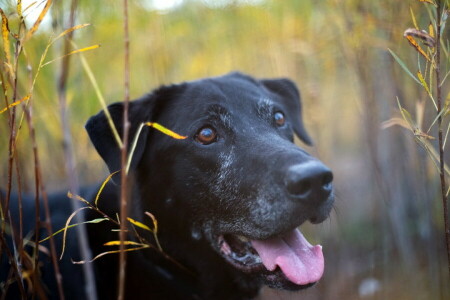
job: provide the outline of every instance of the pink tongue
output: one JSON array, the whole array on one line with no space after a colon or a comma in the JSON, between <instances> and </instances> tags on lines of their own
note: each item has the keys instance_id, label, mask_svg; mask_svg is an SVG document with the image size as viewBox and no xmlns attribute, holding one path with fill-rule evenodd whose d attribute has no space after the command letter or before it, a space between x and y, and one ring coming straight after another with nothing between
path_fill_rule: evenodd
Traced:
<instances>
[{"instance_id":1,"label":"pink tongue","mask_svg":"<svg viewBox=\"0 0 450 300\"><path fill-rule=\"evenodd\" d=\"M318 281L322 277L324 269L324 259L321 245L313 246L307 241L299 230L296 229L281 237L276 237L266 240L255 240L251 241L252 245L256 250L261 258L264 265L269 271L274 271L278 265L286 277L292 282L298 285L304 285Z\"/></svg>"}]
</instances>

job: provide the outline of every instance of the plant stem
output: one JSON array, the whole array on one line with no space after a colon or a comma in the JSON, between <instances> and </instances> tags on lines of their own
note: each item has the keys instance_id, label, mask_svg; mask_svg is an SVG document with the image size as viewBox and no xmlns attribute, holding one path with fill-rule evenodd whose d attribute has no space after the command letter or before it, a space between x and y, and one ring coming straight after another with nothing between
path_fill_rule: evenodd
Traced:
<instances>
[{"instance_id":1,"label":"plant stem","mask_svg":"<svg viewBox=\"0 0 450 300\"><path fill-rule=\"evenodd\" d=\"M450 275L450 233L448 215L448 206L446 194L446 184L445 179L444 158L443 134L442 125L442 118L441 114L442 106L442 93L441 80L440 57L441 47L440 43L441 33L441 24L442 20L441 18L443 9L442 8L443 0L439 0L437 3L437 7L436 9L437 15L436 56L436 67L435 65L437 90L436 89L437 97L437 104L438 108L437 113L439 115L438 122L438 137L439 147L440 169L440 178L442 199L444 216L445 237L447 253L448 265L449 273Z\"/></svg>"},{"instance_id":2,"label":"plant stem","mask_svg":"<svg viewBox=\"0 0 450 300\"><path fill-rule=\"evenodd\" d=\"M36 138L35 131L32 121L31 114L31 106L29 107L24 107L24 111L29 130L29 134L31 139L33 152L35 176L35 182L36 194L35 198L36 204L36 210L40 210L40 195L42 195L45 220L43 223L40 219L40 212L36 215L36 219L40 221L36 223L36 236L38 236L39 228L45 227L50 238L49 240L50 248L50 255L57 284L57 289L59 300L65 300L62 278L56 254L56 249L51 222L51 216L48 198L42 178L40 163ZM39 239L36 239L35 244L35 255L38 256L37 254L39 243ZM36 277L36 284L39 284L39 282ZM38 267L38 263L35 264L36 268ZM37 276L35 271L33 276Z\"/></svg>"},{"instance_id":3,"label":"plant stem","mask_svg":"<svg viewBox=\"0 0 450 300\"><path fill-rule=\"evenodd\" d=\"M130 126L128 118L129 102L130 98L129 93L129 83L130 79L129 72L129 40L128 17L128 0L123 0L124 32L124 91L125 97L124 101L123 122L123 143L121 151L121 187L120 214L121 220L119 237L120 235L120 250L119 273L119 284L118 299L123 300L125 292L126 260L126 254L124 241L126 237L127 211L128 190L127 187L127 171L126 169L127 161L129 126Z\"/></svg>"},{"instance_id":4,"label":"plant stem","mask_svg":"<svg viewBox=\"0 0 450 300\"><path fill-rule=\"evenodd\" d=\"M65 169L69 184L70 191L75 194L79 195L79 184L75 167L76 162L73 151L73 144L69 124L69 119L67 107L67 80L69 72L70 62L70 56L65 56L62 60L60 73L57 84L57 89L62 127L63 135L63 147L65 158ZM81 212L75 216L75 222L79 224L76 229L79 250L83 261L90 261L92 257L87 236L87 233L84 216ZM85 279L85 297L89 300L97 300L97 293L94 272L92 264L83 264L83 272ZM78 0L72 0L69 19L69 28L75 27L75 14ZM63 55L70 52L71 48L71 42L74 32L70 32L64 42ZM80 210L81 206L80 202L71 198L72 211Z\"/></svg>"}]
</instances>

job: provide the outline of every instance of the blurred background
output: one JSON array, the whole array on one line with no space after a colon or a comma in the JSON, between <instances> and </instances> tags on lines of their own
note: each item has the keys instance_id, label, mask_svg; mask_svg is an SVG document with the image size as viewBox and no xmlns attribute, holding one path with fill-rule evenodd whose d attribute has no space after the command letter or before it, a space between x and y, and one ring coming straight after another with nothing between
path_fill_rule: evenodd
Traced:
<instances>
[{"instance_id":1,"label":"blurred background","mask_svg":"<svg viewBox=\"0 0 450 300\"><path fill-rule=\"evenodd\" d=\"M411 113L413 119L423 120L425 131L435 118L435 111L423 88L411 79L393 58L388 49L396 53L414 74L417 70L418 55L403 37L404 30L413 26L412 13L419 27L427 29L432 15L431 7L418 1L366 0L154 0L130 0L130 48L131 97L136 98L160 85L218 75L237 70L259 77L288 77L295 81L301 90L306 126L315 143L314 147L301 146L317 156L334 170L337 203L330 219L317 226L305 225L303 230L310 241L323 244L326 261L326 271L323 279L311 289L295 294L265 289L260 299L450 299L450 283L445 252L443 217L438 172L426 151L416 143L411 132L399 126L381 129L383 122L400 116L397 100ZM122 1L96 1L78 0L75 24L93 24L74 33L74 40L79 48L100 44L100 48L83 53L108 104L124 98L124 67ZM48 191L68 190L56 82L61 66L56 62L42 68L35 85L31 106L44 183ZM69 125L73 136L77 175L82 184L104 180L107 170L89 141L83 126L87 119L101 109L95 90L80 62L79 53L71 57L67 88ZM30 81L27 69L35 72L50 37L67 29L71 1L56 1L36 33L27 43L24 58L20 61L18 87L21 98L25 95ZM19 130L17 147L23 190L32 193L34 185L32 145L26 125ZM0 116L0 187L7 183L9 130L7 113ZM0 0L0 5L9 19L11 32L17 29L16 1ZM38 1L24 13L31 27L46 1ZM48 61L63 54L62 40L49 47ZM435 125L429 134L437 137ZM448 83L444 88L444 98L449 91ZM34 1L22 1L25 7ZM448 39L448 30L444 30L444 37ZM450 156L448 144L445 153ZM449 116L443 123L448 126Z\"/></svg>"}]
</instances>

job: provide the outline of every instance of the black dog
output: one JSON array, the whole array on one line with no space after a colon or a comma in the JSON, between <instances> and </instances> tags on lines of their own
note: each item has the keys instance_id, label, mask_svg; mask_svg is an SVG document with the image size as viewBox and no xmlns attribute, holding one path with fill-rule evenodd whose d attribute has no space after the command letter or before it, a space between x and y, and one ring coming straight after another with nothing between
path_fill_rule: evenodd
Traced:
<instances>
[{"instance_id":1,"label":"black dog","mask_svg":"<svg viewBox=\"0 0 450 300\"><path fill-rule=\"evenodd\" d=\"M276 288L296 290L310 286L319 280L323 274L324 262L321 247L310 245L297 228L306 221L318 224L328 217L334 200L331 171L319 161L294 144L294 133L306 144L312 143L302 124L299 93L294 84L286 79L257 80L239 73L163 87L144 97L130 103L129 117L131 125L130 136L134 136L143 122L156 122L188 138L178 140L149 127L144 127L139 136L130 167L131 190L130 203L130 217L143 223L152 224L144 212L150 212L156 217L159 227L158 237L165 255L153 248L128 253L126 299L246 299L255 297L263 284ZM120 152L104 113L100 112L88 121L86 128L95 147L112 172L121 169ZM101 299L114 299L116 291L118 256L110 255L95 261L97 287ZM68 298L82 298L83 279L78 265L64 264L71 258L78 259L76 241L69 241L69 251L62 263L63 279ZM118 238L105 222L88 228L90 242L94 255L106 251L103 243ZM118 196L120 187L111 183L107 185L99 202L100 208L113 216L118 210ZM118 130L122 132L123 103L114 103L108 109ZM152 233L139 231L140 236L155 244ZM91 219L100 217L91 211L85 218ZM61 219L63 224L70 212L66 210ZM96 188L86 197L94 198ZM49 290L55 287L49 278Z\"/></svg>"}]
</instances>

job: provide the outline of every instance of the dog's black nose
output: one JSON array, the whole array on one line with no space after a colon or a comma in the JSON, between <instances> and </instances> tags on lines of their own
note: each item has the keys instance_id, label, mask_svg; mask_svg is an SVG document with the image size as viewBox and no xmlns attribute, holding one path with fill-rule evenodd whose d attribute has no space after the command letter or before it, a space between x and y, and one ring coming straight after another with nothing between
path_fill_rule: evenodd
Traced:
<instances>
[{"instance_id":1,"label":"dog's black nose","mask_svg":"<svg viewBox=\"0 0 450 300\"><path fill-rule=\"evenodd\" d=\"M285 184L287 191L297 199L301 200L324 201L328 198L332 190L332 185L333 175L330 169L318 161L310 161L305 163L294 165L289 167L285 180Z\"/></svg>"}]
</instances>

